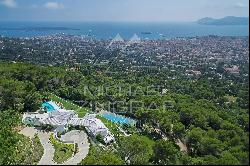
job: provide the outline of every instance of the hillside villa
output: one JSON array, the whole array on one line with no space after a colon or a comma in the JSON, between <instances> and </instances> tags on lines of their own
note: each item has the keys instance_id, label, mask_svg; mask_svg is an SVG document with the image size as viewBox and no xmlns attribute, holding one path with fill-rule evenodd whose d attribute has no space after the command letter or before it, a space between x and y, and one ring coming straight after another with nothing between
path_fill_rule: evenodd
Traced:
<instances>
[{"instance_id":1,"label":"hillside villa","mask_svg":"<svg viewBox=\"0 0 250 166\"><path fill-rule=\"evenodd\" d=\"M105 143L108 144L115 141L113 134L110 132L108 128L104 125L100 119L97 119L95 114L90 114L84 115L86 116L82 118L78 118L78 115L73 111L75 110L67 110L60 107L55 102L49 101L48 102L44 102L41 109L35 112L24 113L22 120L23 123L27 125L40 126L47 125L51 125L54 130L55 135L59 132L67 132L69 126L83 126L91 136L96 136L99 134L102 136Z\"/></svg>"}]
</instances>

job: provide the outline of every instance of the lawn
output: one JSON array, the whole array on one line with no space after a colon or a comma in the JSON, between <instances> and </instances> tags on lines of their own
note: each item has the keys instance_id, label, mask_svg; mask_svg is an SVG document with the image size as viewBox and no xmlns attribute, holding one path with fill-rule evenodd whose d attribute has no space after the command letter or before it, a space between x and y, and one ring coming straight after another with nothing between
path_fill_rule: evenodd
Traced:
<instances>
[{"instance_id":1,"label":"lawn","mask_svg":"<svg viewBox=\"0 0 250 166\"><path fill-rule=\"evenodd\" d=\"M65 109L69 110L73 110L77 113L79 118L80 118L84 117L87 112L89 112L88 108L86 108L78 106L72 102L68 100L63 99L53 94L49 94L51 95L49 97L54 101L62 103Z\"/></svg>"},{"instance_id":2,"label":"lawn","mask_svg":"<svg viewBox=\"0 0 250 166\"><path fill-rule=\"evenodd\" d=\"M80 107L75 104L72 102L68 100L63 99L51 93L49 97L51 98L51 100L62 103L65 108L66 109L70 110L74 110L78 115L79 118L81 118L85 116L85 114L89 112L90 111L86 108ZM115 123L112 122L104 118L99 115L97 115L96 118L100 119L107 127L113 134L117 136L123 134L118 128Z\"/></svg>"},{"instance_id":3,"label":"lawn","mask_svg":"<svg viewBox=\"0 0 250 166\"><path fill-rule=\"evenodd\" d=\"M55 149L53 160L58 163L62 163L66 161L71 157L72 157L75 147L74 149L74 144L67 144L57 141L54 137L52 133L50 136L50 140Z\"/></svg>"},{"instance_id":4,"label":"lawn","mask_svg":"<svg viewBox=\"0 0 250 166\"><path fill-rule=\"evenodd\" d=\"M111 132L112 133L116 136L123 135L122 131L121 133L120 131L115 123L112 122L106 119L99 115L97 115L96 118L100 119Z\"/></svg>"}]
</instances>

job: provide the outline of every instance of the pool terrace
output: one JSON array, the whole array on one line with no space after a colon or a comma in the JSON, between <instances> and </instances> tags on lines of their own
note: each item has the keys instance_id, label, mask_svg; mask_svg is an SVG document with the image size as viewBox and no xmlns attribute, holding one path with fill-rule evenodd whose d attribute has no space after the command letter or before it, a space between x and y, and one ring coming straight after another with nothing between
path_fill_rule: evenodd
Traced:
<instances>
[{"instance_id":1,"label":"pool terrace","mask_svg":"<svg viewBox=\"0 0 250 166\"><path fill-rule=\"evenodd\" d=\"M49 97L54 101L62 103L65 109L72 110L73 110L77 113L79 118L83 118L86 114L90 112L88 108L86 108L78 106L71 101L63 99L59 97L52 93L51 93ZM107 127L111 132L117 136L120 135L124 135L124 133L120 131L119 127L118 126L119 124L123 124L116 121L112 120L112 115L111 118L104 117L102 114L105 113L110 113L106 111L102 111L102 112L96 115L96 118L100 119ZM131 124L133 125L137 122L133 120L131 121L130 120L132 119L128 118L124 117L122 119L120 116L117 118L122 121L120 122L123 122L124 118L129 119L127 120L124 121L128 122L128 121L133 123ZM120 117L120 119L119 118Z\"/></svg>"},{"instance_id":2,"label":"pool terrace","mask_svg":"<svg viewBox=\"0 0 250 166\"><path fill-rule=\"evenodd\" d=\"M88 114L89 110L88 108L81 107L68 100L63 99L51 93L49 97L54 101L62 103L62 105L63 105L65 109L69 110L73 110L77 113L79 118L83 118L86 114L87 112Z\"/></svg>"},{"instance_id":3,"label":"pool terrace","mask_svg":"<svg viewBox=\"0 0 250 166\"><path fill-rule=\"evenodd\" d=\"M109 112L105 111L104 111L100 113L100 116L114 123L119 124L124 124L133 125L133 127L136 123L136 121L130 118L124 116Z\"/></svg>"}]
</instances>

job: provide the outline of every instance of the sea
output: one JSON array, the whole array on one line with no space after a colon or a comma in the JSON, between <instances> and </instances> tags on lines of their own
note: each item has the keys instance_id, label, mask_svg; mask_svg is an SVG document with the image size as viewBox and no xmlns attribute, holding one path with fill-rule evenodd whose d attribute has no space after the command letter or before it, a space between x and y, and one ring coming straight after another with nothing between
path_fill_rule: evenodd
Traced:
<instances>
[{"instance_id":1,"label":"sea","mask_svg":"<svg viewBox=\"0 0 250 166\"><path fill-rule=\"evenodd\" d=\"M76 35L95 38L98 39L112 39L118 34L125 39L129 39L135 34L141 39L167 39L179 37L185 37L206 36L210 35L225 36L249 36L249 25L202 25L195 23L142 23L108 22L23 22L17 21L15 22L0 22L0 36L9 37L32 37L45 36L59 34L65 34Z\"/></svg>"}]
</instances>

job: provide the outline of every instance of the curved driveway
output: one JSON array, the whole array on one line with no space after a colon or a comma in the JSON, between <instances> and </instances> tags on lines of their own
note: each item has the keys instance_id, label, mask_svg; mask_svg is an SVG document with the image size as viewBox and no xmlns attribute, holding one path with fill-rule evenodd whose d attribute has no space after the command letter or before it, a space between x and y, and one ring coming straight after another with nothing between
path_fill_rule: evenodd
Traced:
<instances>
[{"instance_id":1,"label":"curved driveway","mask_svg":"<svg viewBox=\"0 0 250 166\"><path fill-rule=\"evenodd\" d=\"M83 131L73 130L69 132L68 132L64 135L61 136L61 140L67 142L71 142L73 141L78 144L78 152L71 158L62 164L69 165L76 165L82 161L82 159L83 159L87 156L89 149L88 137L86 133Z\"/></svg>"},{"instance_id":2,"label":"curved driveway","mask_svg":"<svg viewBox=\"0 0 250 166\"><path fill-rule=\"evenodd\" d=\"M42 145L44 149L44 153L41 159L38 163L38 165L76 165L82 161L87 155L89 150L89 145L88 138L87 134L83 131L74 130L70 131L65 134L61 136L61 141L65 142L69 142L71 143L73 142L78 144L78 152L72 157L68 159L68 160L61 164L59 164L53 161L53 158L55 150L53 146L50 142L49 139L51 132L44 132L34 129L36 128L31 127L27 127L20 131L20 134L22 134L31 138L34 137L34 134L37 133Z\"/></svg>"}]
</instances>

